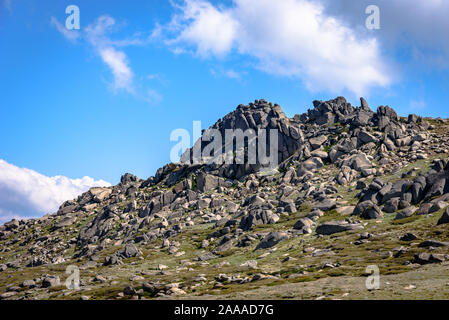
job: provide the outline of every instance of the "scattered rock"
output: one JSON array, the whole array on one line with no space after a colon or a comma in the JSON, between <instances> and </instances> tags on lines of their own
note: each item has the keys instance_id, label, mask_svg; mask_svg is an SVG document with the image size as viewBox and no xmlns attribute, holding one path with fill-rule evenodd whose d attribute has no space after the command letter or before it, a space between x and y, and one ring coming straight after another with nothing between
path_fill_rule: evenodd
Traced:
<instances>
[{"instance_id":1,"label":"scattered rock","mask_svg":"<svg viewBox=\"0 0 449 320\"><path fill-rule=\"evenodd\" d=\"M412 241L418 239L418 238L415 234L411 233L407 233L401 237L400 240L401 241L408 241L406 242Z\"/></svg>"},{"instance_id":2,"label":"scattered rock","mask_svg":"<svg viewBox=\"0 0 449 320\"><path fill-rule=\"evenodd\" d=\"M61 279L57 276L46 276L42 281L42 288L49 288L56 287L61 285L60 280Z\"/></svg>"},{"instance_id":3,"label":"scattered rock","mask_svg":"<svg viewBox=\"0 0 449 320\"><path fill-rule=\"evenodd\" d=\"M287 233L283 232L271 232L263 239L261 241L257 246L255 250L261 249L265 249L270 248L274 246L280 242L288 238L288 237Z\"/></svg>"},{"instance_id":4,"label":"scattered rock","mask_svg":"<svg viewBox=\"0 0 449 320\"><path fill-rule=\"evenodd\" d=\"M329 235L346 231L355 230L359 230L363 229L363 225L356 223L349 223L346 221L333 221L329 222L325 222L319 225L316 229L316 233L319 234L325 235Z\"/></svg>"}]
</instances>

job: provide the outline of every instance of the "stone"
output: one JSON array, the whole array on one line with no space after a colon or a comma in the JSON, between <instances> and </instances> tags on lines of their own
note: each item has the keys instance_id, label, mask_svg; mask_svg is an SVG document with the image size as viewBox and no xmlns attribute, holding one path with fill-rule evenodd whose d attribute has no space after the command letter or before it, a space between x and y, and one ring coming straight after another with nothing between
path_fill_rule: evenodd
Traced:
<instances>
[{"instance_id":1,"label":"stone","mask_svg":"<svg viewBox=\"0 0 449 320\"><path fill-rule=\"evenodd\" d=\"M112 192L112 189L108 188L104 188L94 187L95 188L91 188L89 191L92 196L94 201L100 203L110 196ZM124 177L124 181L127 179L132 179L127 177L122 176L123 179ZM134 176L136 179L138 178Z\"/></svg>"},{"instance_id":2,"label":"stone","mask_svg":"<svg viewBox=\"0 0 449 320\"><path fill-rule=\"evenodd\" d=\"M254 250L263 249L271 248L280 242L288 238L288 237L287 233L283 232L271 232L263 239L261 241Z\"/></svg>"},{"instance_id":3,"label":"stone","mask_svg":"<svg viewBox=\"0 0 449 320\"><path fill-rule=\"evenodd\" d=\"M131 286L128 286L124 288L123 293L128 296L132 296L132 295L136 294L136 290Z\"/></svg>"},{"instance_id":4,"label":"stone","mask_svg":"<svg viewBox=\"0 0 449 320\"><path fill-rule=\"evenodd\" d=\"M409 217L411 217L413 214L417 209L416 207L409 207L397 213L395 220L403 219Z\"/></svg>"},{"instance_id":5,"label":"stone","mask_svg":"<svg viewBox=\"0 0 449 320\"><path fill-rule=\"evenodd\" d=\"M320 148L327 140L328 139L327 136L323 135L318 137L312 138L309 139L309 142L313 150Z\"/></svg>"},{"instance_id":6,"label":"stone","mask_svg":"<svg viewBox=\"0 0 449 320\"><path fill-rule=\"evenodd\" d=\"M253 195L245 199L244 204L242 205L246 206L251 205L257 206L255 205L261 205L266 202L265 201L265 200L257 195Z\"/></svg>"},{"instance_id":7,"label":"stone","mask_svg":"<svg viewBox=\"0 0 449 320\"><path fill-rule=\"evenodd\" d=\"M12 220L4 224L4 226L5 226L7 230L12 230L17 229L20 225L19 221L15 219L12 219Z\"/></svg>"},{"instance_id":8,"label":"stone","mask_svg":"<svg viewBox=\"0 0 449 320\"><path fill-rule=\"evenodd\" d=\"M55 223L54 228L58 229L61 228L66 227L71 225L75 222L75 218L69 217L65 217L58 221L59 222Z\"/></svg>"},{"instance_id":9,"label":"stone","mask_svg":"<svg viewBox=\"0 0 449 320\"><path fill-rule=\"evenodd\" d=\"M444 212L440 218L437 223L437 225L445 224L449 223L449 208L447 208L445 212Z\"/></svg>"},{"instance_id":10,"label":"stone","mask_svg":"<svg viewBox=\"0 0 449 320\"><path fill-rule=\"evenodd\" d=\"M434 203L433 204L428 213L431 213L439 211L442 209L447 208L449 204L447 202L443 201L438 201Z\"/></svg>"},{"instance_id":11,"label":"stone","mask_svg":"<svg viewBox=\"0 0 449 320\"><path fill-rule=\"evenodd\" d=\"M427 240L422 242L417 246L420 247L426 248L431 247L444 247L449 245L449 242L445 242L433 240Z\"/></svg>"},{"instance_id":12,"label":"stone","mask_svg":"<svg viewBox=\"0 0 449 320\"><path fill-rule=\"evenodd\" d=\"M255 269L257 268L257 264L258 264L256 260L250 260L248 261L247 261L241 264L240 267L242 267L250 269Z\"/></svg>"},{"instance_id":13,"label":"stone","mask_svg":"<svg viewBox=\"0 0 449 320\"><path fill-rule=\"evenodd\" d=\"M367 186L366 182L362 180L358 180L356 185L356 189L358 190L362 190L367 188Z\"/></svg>"},{"instance_id":14,"label":"stone","mask_svg":"<svg viewBox=\"0 0 449 320\"><path fill-rule=\"evenodd\" d=\"M12 297L18 294L16 293L18 292L12 291L8 291L10 292L7 292L0 294L0 300L7 299Z\"/></svg>"},{"instance_id":15,"label":"stone","mask_svg":"<svg viewBox=\"0 0 449 320\"><path fill-rule=\"evenodd\" d=\"M400 240L401 241L408 241L406 242L412 241L418 239L418 238L415 234L411 233L407 233L401 237Z\"/></svg>"},{"instance_id":16,"label":"stone","mask_svg":"<svg viewBox=\"0 0 449 320\"><path fill-rule=\"evenodd\" d=\"M414 256L414 262L422 265L425 264L440 263L446 261L448 258L448 256L443 254L423 253L416 253Z\"/></svg>"},{"instance_id":17,"label":"stone","mask_svg":"<svg viewBox=\"0 0 449 320\"><path fill-rule=\"evenodd\" d=\"M336 181L341 185L346 185L353 181L358 175L358 172L354 170L347 166L343 165L340 170L341 171L337 174Z\"/></svg>"},{"instance_id":18,"label":"stone","mask_svg":"<svg viewBox=\"0 0 449 320\"><path fill-rule=\"evenodd\" d=\"M370 110L369 109L369 106L366 100L362 97L360 98L361 104L361 108L366 109Z\"/></svg>"},{"instance_id":19,"label":"stone","mask_svg":"<svg viewBox=\"0 0 449 320\"><path fill-rule=\"evenodd\" d=\"M291 213L295 213L297 211L296 207L294 203L291 203L287 204L284 208L284 212Z\"/></svg>"},{"instance_id":20,"label":"stone","mask_svg":"<svg viewBox=\"0 0 449 320\"><path fill-rule=\"evenodd\" d=\"M222 179L213 175L204 173L205 172L200 172L197 177L197 187L199 191L203 192L207 192L212 190L218 187L219 186L223 185Z\"/></svg>"},{"instance_id":21,"label":"stone","mask_svg":"<svg viewBox=\"0 0 449 320\"><path fill-rule=\"evenodd\" d=\"M304 175L308 172L315 170L324 166L324 164L320 157L313 157L301 163L301 164L298 169L297 174L300 177Z\"/></svg>"},{"instance_id":22,"label":"stone","mask_svg":"<svg viewBox=\"0 0 449 320\"><path fill-rule=\"evenodd\" d=\"M321 224L316 228L316 232L317 234L328 235L353 230L359 230L363 229L363 225L356 223L349 223L345 221L331 221L329 222L325 222Z\"/></svg>"},{"instance_id":23,"label":"stone","mask_svg":"<svg viewBox=\"0 0 449 320\"><path fill-rule=\"evenodd\" d=\"M139 251L134 244L127 244L123 249L118 252L118 255L122 257L123 258L129 258L138 256L140 253Z\"/></svg>"},{"instance_id":24,"label":"stone","mask_svg":"<svg viewBox=\"0 0 449 320\"><path fill-rule=\"evenodd\" d=\"M400 198L393 198L389 200L388 200L385 204L382 210L387 213L392 213L396 212L399 208L399 206Z\"/></svg>"},{"instance_id":25,"label":"stone","mask_svg":"<svg viewBox=\"0 0 449 320\"><path fill-rule=\"evenodd\" d=\"M362 218L369 219L378 219L383 217L383 215L379 207L369 200L358 203L353 212L353 215L361 216Z\"/></svg>"},{"instance_id":26,"label":"stone","mask_svg":"<svg viewBox=\"0 0 449 320\"><path fill-rule=\"evenodd\" d=\"M317 149L311 152L311 154L312 157L317 157L322 159L323 160L327 159L329 156L327 152L322 150Z\"/></svg>"},{"instance_id":27,"label":"stone","mask_svg":"<svg viewBox=\"0 0 449 320\"><path fill-rule=\"evenodd\" d=\"M270 210L266 210L257 208L257 209L252 210L245 216L241 219L239 227L244 231L246 231L251 230L254 226L262 224L273 224L277 222L279 220L279 216L275 214Z\"/></svg>"},{"instance_id":28,"label":"stone","mask_svg":"<svg viewBox=\"0 0 449 320\"><path fill-rule=\"evenodd\" d=\"M304 228L312 228L315 224L311 219L307 218L301 218L294 224L293 229L300 230Z\"/></svg>"},{"instance_id":29,"label":"stone","mask_svg":"<svg viewBox=\"0 0 449 320\"><path fill-rule=\"evenodd\" d=\"M355 208L355 206L344 206L334 209L341 215L348 215L352 214Z\"/></svg>"},{"instance_id":30,"label":"stone","mask_svg":"<svg viewBox=\"0 0 449 320\"><path fill-rule=\"evenodd\" d=\"M104 277L100 275L96 275L93 280L95 282L100 282L102 283L107 282L107 279Z\"/></svg>"},{"instance_id":31,"label":"stone","mask_svg":"<svg viewBox=\"0 0 449 320\"><path fill-rule=\"evenodd\" d=\"M417 215L425 215L429 214L430 208L434 205L431 203L423 203L416 212Z\"/></svg>"},{"instance_id":32,"label":"stone","mask_svg":"<svg viewBox=\"0 0 449 320\"><path fill-rule=\"evenodd\" d=\"M49 277L45 277L42 281L42 288L47 288L56 287L61 285L60 280L61 279L57 276L47 276Z\"/></svg>"},{"instance_id":33,"label":"stone","mask_svg":"<svg viewBox=\"0 0 449 320\"><path fill-rule=\"evenodd\" d=\"M361 153L350 156L342 162L342 165L344 165L359 172L363 169L369 169L373 167L373 166L371 162L364 153Z\"/></svg>"},{"instance_id":34,"label":"stone","mask_svg":"<svg viewBox=\"0 0 449 320\"><path fill-rule=\"evenodd\" d=\"M336 208L337 204L335 200L327 198L315 203L312 208L323 211L328 211Z\"/></svg>"},{"instance_id":35,"label":"stone","mask_svg":"<svg viewBox=\"0 0 449 320\"><path fill-rule=\"evenodd\" d=\"M363 144L367 144L371 142L376 143L377 141L377 140L374 136L369 133L365 131L360 131L357 137L358 137L359 141Z\"/></svg>"},{"instance_id":36,"label":"stone","mask_svg":"<svg viewBox=\"0 0 449 320\"><path fill-rule=\"evenodd\" d=\"M197 257L197 260L200 261L206 261L211 260L217 258L217 256L211 252L207 252L209 253L206 253Z\"/></svg>"},{"instance_id":37,"label":"stone","mask_svg":"<svg viewBox=\"0 0 449 320\"><path fill-rule=\"evenodd\" d=\"M36 287L36 284L34 280L26 280L21 283L20 287L25 288L32 288Z\"/></svg>"}]
</instances>

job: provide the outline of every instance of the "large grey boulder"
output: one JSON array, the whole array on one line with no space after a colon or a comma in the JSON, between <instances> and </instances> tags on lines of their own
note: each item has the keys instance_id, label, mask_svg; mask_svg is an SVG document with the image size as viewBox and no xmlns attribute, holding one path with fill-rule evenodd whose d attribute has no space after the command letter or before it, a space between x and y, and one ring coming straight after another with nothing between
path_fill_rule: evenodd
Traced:
<instances>
[{"instance_id":1,"label":"large grey boulder","mask_svg":"<svg viewBox=\"0 0 449 320\"><path fill-rule=\"evenodd\" d=\"M380 201L381 204L385 203L389 200L393 198L401 198L402 194L403 186L408 182L406 181L401 180L393 184L389 190L385 192L381 200Z\"/></svg>"},{"instance_id":2,"label":"large grey boulder","mask_svg":"<svg viewBox=\"0 0 449 320\"><path fill-rule=\"evenodd\" d=\"M367 155L363 153L359 153L351 156L344 160L342 164L355 170L360 172L364 169L368 169L373 167L372 163L371 162L367 157Z\"/></svg>"},{"instance_id":3,"label":"large grey boulder","mask_svg":"<svg viewBox=\"0 0 449 320\"><path fill-rule=\"evenodd\" d=\"M47 288L56 287L61 285L60 280L61 279L57 276L46 276L42 281L42 285L41 283L42 288Z\"/></svg>"},{"instance_id":4,"label":"large grey boulder","mask_svg":"<svg viewBox=\"0 0 449 320\"><path fill-rule=\"evenodd\" d=\"M311 232L311 228L315 225L315 222L312 220L306 217L307 218L302 218L300 219L294 224L293 229L306 231L306 233L310 233Z\"/></svg>"},{"instance_id":5,"label":"large grey boulder","mask_svg":"<svg viewBox=\"0 0 449 320\"><path fill-rule=\"evenodd\" d=\"M16 219L12 219L12 220L4 224L4 225L7 231L8 230L12 230L16 229L20 226L20 222Z\"/></svg>"},{"instance_id":6,"label":"large grey boulder","mask_svg":"<svg viewBox=\"0 0 449 320\"><path fill-rule=\"evenodd\" d=\"M416 212L417 208L412 206L409 207L397 213L395 220L403 219L406 218L410 217Z\"/></svg>"},{"instance_id":7,"label":"large grey boulder","mask_svg":"<svg viewBox=\"0 0 449 320\"><path fill-rule=\"evenodd\" d=\"M371 142L376 143L377 143L378 139L376 138L371 134L365 131L360 131L357 137L361 145L362 144L366 144Z\"/></svg>"},{"instance_id":8,"label":"large grey boulder","mask_svg":"<svg viewBox=\"0 0 449 320\"><path fill-rule=\"evenodd\" d=\"M428 253L423 252L425 253L416 253L414 256L414 262L422 265L427 264L439 263L443 262L447 260L449 256L444 254Z\"/></svg>"},{"instance_id":9,"label":"large grey boulder","mask_svg":"<svg viewBox=\"0 0 449 320\"><path fill-rule=\"evenodd\" d=\"M302 176L308 172L311 171L315 170L324 166L324 164L320 157L313 157L309 159L301 163L301 164L298 169L297 174L298 176Z\"/></svg>"},{"instance_id":10,"label":"large grey boulder","mask_svg":"<svg viewBox=\"0 0 449 320\"><path fill-rule=\"evenodd\" d=\"M257 205L261 205L265 203L265 200L259 196L258 195L254 195L246 198L243 204L243 206L247 206L251 205L255 206Z\"/></svg>"},{"instance_id":11,"label":"large grey boulder","mask_svg":"<svg viewBox=\"0 0 449 320\"><path fill-rule=\"evenodd\" d=\"M279 220L279 216L275 214L270 210L260 208L256 208L251 210L248 214L241 219L240 224L240 228L245 231L251 230L254 226L258 225L267 224L275 224Z\"/></svg>"},{"instance_id":12,"label":"large grey boulder","mask_svg":"<svg viewBox=\"0 0 449 320\"><path fill-rule=\"evenodd\" d=\"M383 215L379 207L371 201L369 200L358 203L353 212L353 215L361 216L362 218L369 219L378 219L383 217Z\"/></svg>"},{"instance_id":13,"label":"large grey boulder","mask_svg":"<svg viewBox=\"0 0 449 320\"><path fill-rule=\"evenodd\" d=\"M209 174L202 172L200 172L197 177L197 187L200 192L207 192L217 188L217 187L222 186L224 181L222 178Z\"/></svg>"},{"instance_id":14,"label":"large grey boulder","mask_svg":"<svg viewBox=\"0 0 449 320\"><path fill-rule=\"evenodd\" d=\"M326 142L328 138L326 135L322 135L317 137L311 138L310 137L309 142L313 150L320 148L324 143L325 142Z\"/></svg>"},{"instance_id":15,"label":"large grey boulder","mask_svg":"<svg viewBox=\"0 0 449 320\"><path fill-rule=\"evenodd\" d=\"M449 242L445 242L434 240L427 240L422 242L417 246L421 248L438 247L444 247L449 246Z\"/></svg>"},{"instance_id":16,"label":"large grey boulder","mask_svg":"<svg viewBox=\"0 0 449 320\"><path fill-rule=\"evenodd\" d=\"M400 198L398 197L390 199L386 202L382 210L387 213L392 213L396 212L399 208L399 206Z\"/></svg>"},{"instance_id":17,"label":"large grey boulder","mask_svg":"<svg viewBox=\"0 0 449 320\"><path fill-rule=\"evenodd\" d=\"M343 165L340 170L336 177L336 181L341 185L346 185L353 181L358 175L358 172L354 170L347 166Z\"/></svg>"},{"instance_id":18,"label":"large grey boulder","mask_svg":"<svg viewBox=\"0 0 449 320\"><path fill-rule=\"evenodd\" d=\"M129 258L138 256L140 253L136 246L133 244L127 244L123 249L117 252L118 256L122 257L123 258Z\"/></svg>"},{"instance_id":19,"label":"large grey boulder","mask_svg":"<svg viewBox=\"0 0 449 320\"><path fill-rule=\"evenodd\" d=\"M65 217L58 221L59 222L55 223L54 228L57 229L67 227L72 225L76 220L75 218L71 217Z\"/></svg>"},{"instance_id":20,"label":"large grey boulder","mask_svg":"<svg viewBox=\"0 0 449 320\"><path fill-rule=\"evenodd\" d=\"M270 248L274 246L280 242L288 238L288 234L284 232L271 232L264 238L260 242L255 249L256 250L261 249L265 249Z\"/></svg>"},{"instance_id":21,"label":"large grey boulder","mask_svg":"<svg viewBox=\"0 0 449 320\"><path fill-rule=\"evenodd\" d=\"M336 208L337 206L337 204L335 200L333 199L326 198L324 199L318 200L318 201L314 203L313 208L317 210L326 211L328 211Z\"/></svg>"},{"instance_id":22,"label":"large grey boulder","mask_svg":"<svg viewBox=\"0 0 449 320\"><path fill-rule=\"evenodd\" d=\"M316 232L317 234L326 235L331 235L331 234L343 232L353 230L359 230L363 229L363 225L356 223L350 223L346 221L332 221L330 222L325 222L321 224L316 228Z\"/></svg>"}]
</instances>

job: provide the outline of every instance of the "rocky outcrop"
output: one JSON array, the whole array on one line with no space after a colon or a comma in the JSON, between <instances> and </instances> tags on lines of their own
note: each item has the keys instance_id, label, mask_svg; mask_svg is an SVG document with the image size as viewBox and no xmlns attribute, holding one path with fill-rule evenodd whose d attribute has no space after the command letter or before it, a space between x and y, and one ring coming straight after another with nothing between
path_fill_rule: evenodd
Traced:
<instances>
[{"instance_id":1,"label":"rocky outcrop","mask_svg":"<svg viewBox=\"0 0 449 320\"><path fill-rule=\"evenodd\" d=\"M360 252L346 247L363 245L373 241L387 241L392 250L370 249L369 262L364 255L353 259L369 263L378 256L386 263L406 265L427 264L446 261L447 242L445 228L449 220L449 166L446 158L449 153L449 127L443 119L426 119L413 115L401 117L389 106L381 106L373 112L363 98L357 108L340 97L329 101L313 101L313 109L289 119L278 105L261 100L241 106L209 127L224 135L227 129L244 130L278 129L278 166L268 172L263 164L168 164L157 170L154 176L143 180L131 174L123 174L118 185L107 188L93 188L76 199L64 202L56 213L47 215L39 219L13 220L0 227L0 272L7 277L26 270L26 274L35 270L60 270L49 266L65 263L79 266L81 270L142 270L142 274L132 276L130 282L139 282L153 277L168 278L196 274L182 295L195 292L196 286L205 283L210 287L209 274L228 266L246 272L252 269L273 270L273 265L266 265L276 260L276 275L254 276L255 281L275 277L287 281L292 277L304 276L306 270L338 268L340 262L348 260L347 252ZM141 286L131 283L122 291L123 297L143 297L142 289L155 297L180 293L175 283L165 285L150 281ZM45 286L58 290L57 280L46 274L33 278L34 284L22 281L3 295L8 299L35 288L43 289L42 281L47 278ZM335 258L331 263L324 263L322 267L304 262L318 257ZM112 280L98 274L86 287L90 288ZM252 281L250 277L232 276L230 282L242 284ZM204 151L211 146L211 141L199 141L196 146ZM233 153L243 152L246 158L249 151L248 144L239 149L234 148ZM245 254L258 255L256 260L240 259ZM219 282L226 277L219 277L215 290L230 283ZM420 225L416 230L406 230L410 225ZM204 275L195 273L203 268L208 268ZM154 259L159 262L148 270ZM105 272L120 276L122 272ZM298 259L298 267L290 263ZM289 274L298 268L298 274Z\"/></svg>"},{"instance_id":2,"label":"rocky outcrop","mask_svg":"<svg viewBox=\"0 0 449 320\"><path fill-rule=\"evenodd\" d=\"M370 185L359 194L360 201L354 212L355 215L362 215L366 211L359 209L369 204L370 207L376 208L376 212L380 213L378 206L383 206L383 211L387 213L391 213L402 210L397 218L402 218L410 216L414 213L425 214L437 211L447 206L445 200L449 199L449 167L447 161L438 159L433 161L431 170L419 175L413 180L406 179L400 180L394 183L389 182L385 184L379 179L374 180ZM420 209L415 208L411 205L419 205Z\"/></svg>"}]
</instances>

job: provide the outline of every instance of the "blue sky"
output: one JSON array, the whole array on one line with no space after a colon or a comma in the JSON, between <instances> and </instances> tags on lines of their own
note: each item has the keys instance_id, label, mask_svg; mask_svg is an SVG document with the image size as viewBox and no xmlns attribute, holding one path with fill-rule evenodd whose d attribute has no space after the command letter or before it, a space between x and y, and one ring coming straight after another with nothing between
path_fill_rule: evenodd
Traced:
<instances>
[{"instance_id":1,"label":"blue sky","mask_svg":"<svg viewBox=\"0 0 449 320\"><path fill-rule=\"evenodd\" d=\"M357 106L359 96L364 95L374 111L379 105L389 105L405 116L410 113L447 118L449 95L449 41L447 35L449 24L445 16L449 9L448 1L357 1L304 0L166 1L125 1L87 0L63 1L0 0L0 94L0 157L4 162L0 169L0 216L28 216L48 210L30 200L28 208L18 212L11 198L39 198L38 189L24 193L20 190L25 182L18 177L25 167L44 177L64 176L77 187L69 195L74 195L103 180L115 185L126 171L145 179L170 160L170 133L177 128L192 130L192 121L200 119L205 129L240 104L263 98L280 104L288 116L307 111L314 99L324 100L342 95ZM364 9L369 4L379 4L381 29L366 30ZM66 6L76 4L80 10L80 31L65 31ZM72 181L86 176L92 178L92 183L77 184ZM62 186L52 179L49 183L57 195Z\"/></svg>"}]
</instances>

